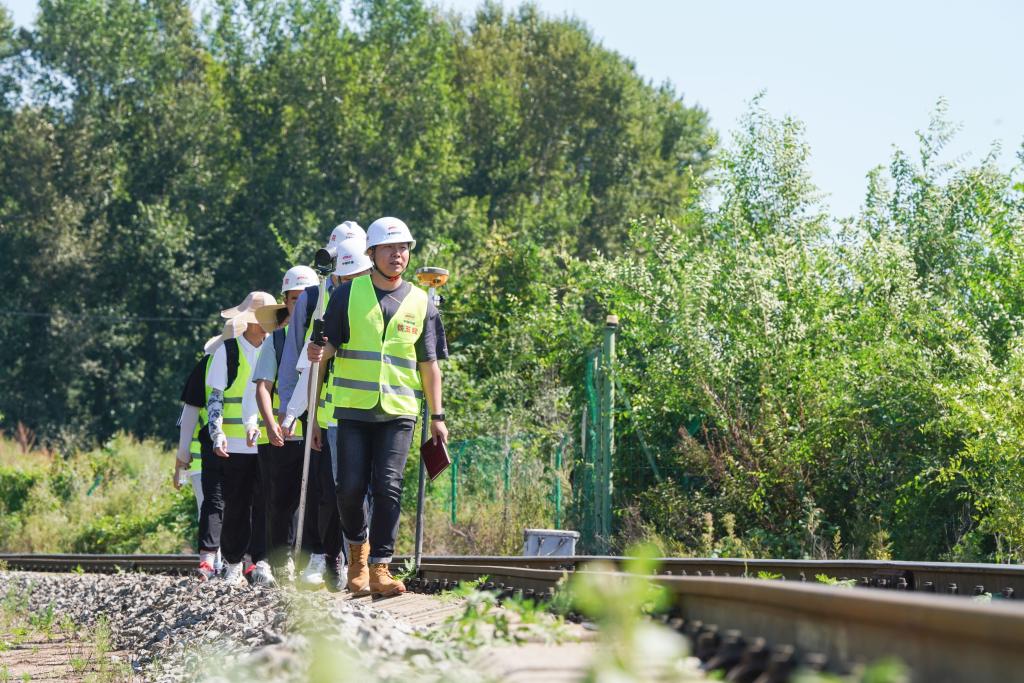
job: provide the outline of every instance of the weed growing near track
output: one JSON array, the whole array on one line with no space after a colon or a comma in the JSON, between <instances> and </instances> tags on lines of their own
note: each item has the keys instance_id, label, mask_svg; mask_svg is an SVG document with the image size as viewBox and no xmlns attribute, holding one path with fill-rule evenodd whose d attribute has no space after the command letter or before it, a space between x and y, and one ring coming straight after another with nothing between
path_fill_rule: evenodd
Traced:
<instances>
[{"instance_id":1,"label":"weed growing near track","mask_svg":"<svg viewBox=\"0 0 1024 683\"><path fill-rule=\"evenodd\" d=\"M460 583L457 588L442 594L442 599L463 600L462 611L449 617L426 636L429 640L456 645L470 649L493 644L519 644L527 642L561 643L570 639L562 615L551 613L543 604L536 600L513 597L500 602L498 591L481 589L489 577L481 577L474 581Z\"/></svg>"},{"instance_id":2,"label":"weed growing near track","mask_svg":"<svg viewBox=\"0 0 1024 683\"><path fill-rule=\"evenodd\" d=\"M855 587L856 583L856 579L841 579L824 574L817 574L815 578L817 582L826 585L849 589Z\"/></svg>"}]
</instances>

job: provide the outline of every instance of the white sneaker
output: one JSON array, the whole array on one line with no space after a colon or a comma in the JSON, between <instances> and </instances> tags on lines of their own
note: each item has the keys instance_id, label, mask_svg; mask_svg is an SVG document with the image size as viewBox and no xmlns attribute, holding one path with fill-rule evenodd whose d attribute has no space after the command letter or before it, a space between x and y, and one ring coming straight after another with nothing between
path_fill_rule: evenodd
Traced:
<instances>
[{"instance_id":1,"label":"white sneaker","mask_svg":"<svg viewBox=\"0 0 1024 683\"><path fill-rule=\"evenodd\" d=\"M326 570L325 554L312 554L306 567L299 578L303 588L317 590L324 584L324 573Z\"/></svg>"},{"instance_id":2,"label":"white sneaker","mask_svg":"<svg viewBox=\"0 0 1024 683\"><path fill-rule=\"evenodd\" d=\"M281 569L283 576L288 583L295 583L296 571L294 559L289 554L284 565Z\"/></svg>"},{"instance_id":3,"label":"white sneaker","mask_svg":"<svg viewBox=\"0 0 1024 683\"><path fill-rule=\"evenodd\" d=\"M222 554L219 547L216 553L215 561L212 563L216 573L221 574L224 570L224 563Z\"/></svg>"},{"instance_id":4,"label":"white sneaker","mask_svg":"<svg viewBox=\"0 0 1024 683\"><path fill-rule=\"evenodd\" d=\"M223 579L228 585L243 586L248 585L243 573L243 565L241 561L237 563L225 563L225 571Z\"/></svg>"},{"instance_id":5,"label":"white sneaker","mask_svg":"<svg viewBox=\"0 0 1024 683\"><path fill-rule=\"evenodd\" d=\"M266 560L259 560L254 566L250 574L251 580L253 585L270 586L276 586L277 583L274 577L270 567Z\"/></svg>"}]
</instances>

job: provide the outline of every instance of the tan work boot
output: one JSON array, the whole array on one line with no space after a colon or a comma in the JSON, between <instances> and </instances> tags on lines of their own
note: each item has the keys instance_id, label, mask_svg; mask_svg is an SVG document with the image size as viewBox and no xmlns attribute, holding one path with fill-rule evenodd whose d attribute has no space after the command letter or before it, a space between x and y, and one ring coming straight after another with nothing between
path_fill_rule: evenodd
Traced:
<instances>
[{"instance_id":1,"label":"tan work boot","mask_svg":"<svg viewBox=\"0 0 1024 683\"><path fill-rule=\"evenodd\" d=\"M370 574L369 585L371 594L374 598L383 597L388 597L400 594L406 592L406 588L404 584L401 580L395 579L390 573L388 563L373 563L370 568Z\"/></svg>"},{"instance_id":2,"label":"tan work boot","mask_svg":"<svg viewBox=\"0 0 1024 683\"><path fill-rule=\"evenodd\" d=\"M347 588L354 597L360 597L370 594L370 576L368 562L370 547L368 541L361 544L349 544L349 558L347 573Z\"/></svg>"}]
</instances>

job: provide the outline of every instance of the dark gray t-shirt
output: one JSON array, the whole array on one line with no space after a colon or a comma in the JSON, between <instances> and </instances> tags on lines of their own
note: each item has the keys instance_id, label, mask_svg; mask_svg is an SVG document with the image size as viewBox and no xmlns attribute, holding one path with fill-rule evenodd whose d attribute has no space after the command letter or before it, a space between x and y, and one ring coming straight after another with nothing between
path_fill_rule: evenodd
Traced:
<instances>
[{"instance_id":1,"label":"dark gray t-shirt","mask_svg":"<svg viewBox=\"0 0 1024 683\"><path fill-rule=\"evenodd\" d=\"M348 308L351 292L351 282L345 282L336 287L331 296L324 318L324 330L328 341L337 349L350 339ZM446 336L439 312L433 301L429 301L424 327L415 345L418 362L447 359L448 355ZM387 291L373 287L383 314L385 328L398 310L402 302L412 289L411 283L403 282L395 291ZM373 409L341 408L336 413L336 418L375 422L399 419L414 419L418 416L404 416L385 413L379 403Z\"/></svg>"}]
</instances>

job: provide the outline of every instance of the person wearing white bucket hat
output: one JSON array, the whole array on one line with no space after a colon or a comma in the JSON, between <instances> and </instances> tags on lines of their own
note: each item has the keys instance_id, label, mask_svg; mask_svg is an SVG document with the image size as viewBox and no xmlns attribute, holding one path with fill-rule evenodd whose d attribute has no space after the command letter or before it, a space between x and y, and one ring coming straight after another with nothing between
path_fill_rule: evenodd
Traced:
<instances>
[{"instance_id":1,"label":"person wearing white bucket hat","mask_svg":"<svg viewBox=\"0 0 1024 683\"><path fill-rule=\"evenodd\" d=\"M405 585L388 571L398 531L403 475L422 398L426 398L430 411L430 437L446 442L448 437L442 406L442 382L437 360L448 357L444 330L437 308L422 289L402 280L415 241L403 220L384 216L367 229L367 251L373 266L370 277L359 277L336 288L324 320L326 348L308 345L307 356L312 363L333 359L331 400L327 407L338 421L337 437L338 469L336 496L344 533L349 548L348 589L355 595L391 596L405 591ZM369 488L372 504L372 524L368 524L364 499Z\"/></svg>"},{"instance_id":2,"label":"person wearing white bucket hat","mask_svg":"<svg viewBox=\"0 0 1024 683\"><path fill-rule=\"evenodd\" d=\"M247 392L255 393L255 386L250 379L266 334L258 322L255 312L259 307L276 303L272 295L265 292L251 292L240 305L223 311L222 315L234 315L226 321L223 332L207 342L203 349L211 356L207 378L209 395L206 406L214 455L220 458L224 473L223 486L224 508L221 549L225 562L225 581L236 584L245 583L242 564L244 553L248 550L254 565L250 575L254 584L274 584L274 578L265 557L267 543L262 539L254 539L253 534L264 535L265 527L259 520L254 524L254 501L260 484L256 444L249 445L244 425L242 405ZM263 515L262 510L255 510L255 516Z\"/></svg>"},{"instance_id":3,"label":"person wearing white bucket hat","mask_svg":"<svg viewBox=\"0 0 1024 683\"><path fill-rule=\"evenodd\" d=\"M306 498L318 508L318 528L324 551L324 556L312 555L301 579L302 585L309 587L317 586L324 581L324 573L330 574L329 589L337 591L343 589L346 582L342 577L345 554L340 529L340 520L335 498L337 463L335 444L336 421L326 406L329 402L329 384L319 378L319 403L315 423L308 426L312 431L311 459L316 457L316 463L311 461L311 469L315 471L315 490L312 478ZM365 238L357 236L342 240L335 252L335 268L332 279L338 285L368 273L371 267L370 259L365 255ZM287 407L284 424L295 424L296 419L307 411L309 363L304 354L299 354L297 363L298 377L295 390ZM308 326L304 342L309 343L312 327ZM321 438L326 429L327 439ZM330 375L329 365L325 372ZM330 300L329 292L326 301Z\"/></svg>"}]
</instances>

